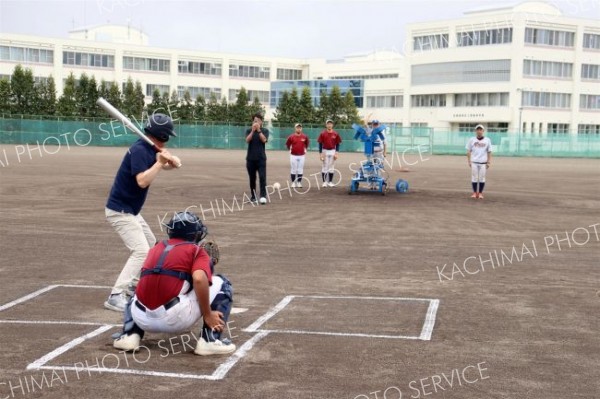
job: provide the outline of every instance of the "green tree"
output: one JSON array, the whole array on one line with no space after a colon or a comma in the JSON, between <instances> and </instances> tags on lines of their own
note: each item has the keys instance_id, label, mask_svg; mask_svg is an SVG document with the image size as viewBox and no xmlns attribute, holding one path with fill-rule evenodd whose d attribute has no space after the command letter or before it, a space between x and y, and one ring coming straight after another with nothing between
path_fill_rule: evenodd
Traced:
<instances>
[{"instance_id":1,"label":"green tree","mask_svg":"<svg viewBox=\"0 0 600 399\"><path fill-rule=\"evenodd\" d=\"M239 92L235 103L229 107L229 117L232 122L237 123L247 123L250 118L250 114L249 101L248 93L244 87L241 87Z\"/></svg>"},{"instance_id":2,"label":"green tree","mask_svg":"<svg viewBox=\"0 0 600 399\"><path fill-rule=\"evenodd\" d=\"M344 98L344 102L342 112L344 115L345 120L342 122L349 126L353 123L360 123L361 118L360 118L357 107L355 102L354 97L351 91L348 91Z\"/></svg>"},{"instance_id":3,"label":"green tree","mask_svg":"<svg viewBox=\"0 0 600 399\"><path fill-rule=\"evenodd\" d=\"M91 118L100 115L100 109L96 102L100 96L99 91L98 84L93 74L89 81L86 96L86 100L87 104L86 105L88 109L88 114Z\"/></svg>"},{"instance_id":4,"label":"green tree","mask_svg":"<svg viewBox=\"0 0 600 399\"><path fill-rule=\"evenodd\" d=\"M134 96L134 100L132 112L132 116L139 120L142 120L145 104L145 95L140 81L136 81L135 83Z\"/></svg>"},{"instance_id":5,"label":"green tree","mask_svg":"<svg viewBox=\"0 0 600 399\"><path fill-rule=\"evenodd\" d=\"M274 116L274 120L282 124L287 124L291 123L292 117L290 114L290 97L289 92L285 91L281 94L281 98L275 112Z\"/></svg>"},{"instance_id":6,"label":"green tree","mask_svg":"<svg viewBox=\"0 0 600 399\"><path fill-rule=\"evenodd\" d=\"M255 114L259 113L263 116L265 114L265 110L260 101L258 97L259 96L255 96L253 101L251 105L249 107L249 116L247 121L244 122L246 122L250 121L250 117Z\"/></svg>"},{"instance_id":7,"label":"green tree","mask_svg":"<svg viewBox=\"0 0 600 399\"><path fill-rule=\"evenodd\" d=\"M329 112L328 113L329 118L332 119L335 124L343 124L343 114L345 106L344 98L342 97L340 87L336 85L332 89L327 103L328 103Z\"/></svg>"},{"instance_id":8,"label":"green tree","mask_svg":"<svg viewBox=\"0 0 600 399\"><path fill-rule=\"evenodd\" d=\"M148 116L149 115L151 115L158 110L160 110L162 106L162 102L161 93L159 89L155 88L152 95L152 100L146 107Z\"/></svg>"},{"instance_id":9,"label":"green tree","mask_svg":"<svg viewBox=\"0 0 600 399\"><path fill-rule=\"evenodd\" d=\"M0 81L0 113L11 113L12 98L12 94L10 82L7 78L2 78Z\"/></svg>"},{"instance_id":10,"label":"green tree","mask_svg":"<svg viewBox=\"0 0 600 399\"><path fill-rule=\"evenodd\" d=\"M21 65L17 65L15 68L11 77L11 88L13 99L12 103L13 105L13 112L19 114L32 114L32 106L37 99L36 96L35 83L31 69L24 69Z\"/></svg>"},{"instance_id":11,"label":"green tree","mask_svg":"<svg viewBox=\"0 0 600 399\"><path fill-rule=\"evenodd\" d=\"M224 96L221 103L219 103L215 93L211 92L210 96L209 101L206 106L206 120L213 122L227 122L228 118L227 114L228 106L226 98Z\"/></svg>"},{"instance_id":12,"label":"green tree","mask_svg":"<svg viewBox=\"0 0 600 399\"><path fill-rule=\"evenodd\" d=\"M123 105L122 95L119 86L116 82L112 82L109 89L108 94L107 101L111 104L116 108L118 109L122 109Z\"/></svg>"},{"instance_id":13,"label":"green tree","mask_svg":"<svg viewBox=\"0 0 600 399\"><path fill-rule=\"evenodd\" d=\"M103 79L102 79L99 85L98 90L98 96L104 98L104 99L108 99L109 95L109 89L110 87L108 83Z\"/></svg>"},{"instance_id":14,"label":"green tree","mask_svg":"<svg viewBox=\"0 0 600 399\"><path fill-rule=\"evenodd\" d=\"M317 123L316 112L311 95L311 91L309 87L305 86L302 91L299 103L299 111L297 120L304 124L308 124Z\"/></svg>"},{"instance_id":15,"label":"green tree","mask_svg":"<svg viewBox=\"0 0 600 399\"><path fill-rule=\"evenodd\" d=\"M193 110L193 119L196 120L204 121L206 117L206 102L203 96L199 94L196 98Z\"/></svg>"},{"instance_id":16,"label":"green tree","mask_svg":"<svg viewBox=\"0 0 600 399\"><path fill-rule=\"evenodd\" d=\"M136 113L137 107L137 100L135 90L135 85L131 77L129 77L126 82L122 97L123 97L122 113L127 117L130 118L134 116L138 117Z\"/></svg>"},{"instance_id":17,"label":"green tree","mask_svg":"<svg viewBox=\"0 0 600 399\"><path fill-rule=\"evenodd\" d=\"M57 103L57 109L58 115L67 117L76 116L78 112L78 108L76 100L76 82L74 74L71 72L65 81L63 92Z\"/></svg>"},{"instance_id":18,"label":"green tree","mask_svg":"<svg viewBox=\"0 0 600 399\"><path fill-rule=\"evenodd\" d=\"M79 82L76 86L75 91L75 99L77 106L78 114L83 117L89 116L90 106L88 96L89 79L85 73L82 73L79 78Z\"/></svg>"},{"instance_id":19,"label":"green tree","mask_svg":"<svg viewBox=\"0 0 600 399\"><path fill-rule=\"evenodd\" d=\"M294 87L291 91L289 97L289 123L297 123L299 119L300 115L300 100L298 96L298 90Z\"/></svg>"},{"instance_id":20,"label":"green tree","mask_svg":"<svg viewBox=\"0 0 600 399\"><path fill-rule=\"evenodd\" d=\"M194 107L190 92L186 90L182 99L179 104L178 109L177 116L179 119L188 121L193 119Z\"/></svg>"},{"instance_id":21,"label":"green tree","mask_svg":"<svg viewBox=\"0 0 600 399\"><path fill-rule=\"evenodd\" d=\"M326 120L331 118L332 114L329 98L325 89L320 92L320 97L319 106L317 112L317 120L319 124L324 124Z\"/></svg>"},{"instance_id":22,"label":"green tree","mask_svg":"<svg viewBox=\"0 0 600 399\"><path fill-rule=\"evenodd\" d=\"M38 113L41 115L54 115L56 112L56 105L57 98L56 87L54 79L52 76L49 76L47 80L38 86L39 94L39 102Z\"/></svg>"}]
</instances>

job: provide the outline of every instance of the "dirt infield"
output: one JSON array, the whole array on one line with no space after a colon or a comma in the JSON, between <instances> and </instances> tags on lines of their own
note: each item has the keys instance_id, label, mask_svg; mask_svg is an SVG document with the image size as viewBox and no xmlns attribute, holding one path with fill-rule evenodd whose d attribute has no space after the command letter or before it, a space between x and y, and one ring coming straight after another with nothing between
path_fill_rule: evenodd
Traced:
<instances>
[{"instance_id":1,"label":"dirt infield","mask_svg":"<svg viewBox=\"0 0 600 399\"><path fill-rule=\"evenodd\" d=\"M185 163L181 170L162 173L152 187L142 214L160 239L160 221L187 207L201 215L221 247L222 261L218 270L230 278L235 288L235 306L249 310L231 316L230 335L241 350L234 358L201 358L190 353L197 331L177 336L149 334L144 342L149 350L134 357L113 350L110 337L121 321L120 316L101 307L127 256L127 251L104 219L104 203L125 148L82 147L12 163L0 169L1 224L0 357L0 398L149 398L326 398L463 398L598 398L600 390L599 356L600 256L600 160L496 158L489 172L485 200L470 200L469 170L464 157L408 156L410 173L391 172L392 183L401 177L410 183L409 194L348 194L350 163L362 160L361 154L342 154L337 164L343 183L335 188L316 187L314 173L320 172L317 154L309 154L305 173L311 180L300 193L285 190L289 172L287 153L269 153L268 181L283 183L281 194L273 193L267 206L242 205L242 194L248 189L243 151L173 150ZM47 290L15 304L19 298L43 289ZM11 155L15 147L2 147Z\"/></svg>"}]
</instances>

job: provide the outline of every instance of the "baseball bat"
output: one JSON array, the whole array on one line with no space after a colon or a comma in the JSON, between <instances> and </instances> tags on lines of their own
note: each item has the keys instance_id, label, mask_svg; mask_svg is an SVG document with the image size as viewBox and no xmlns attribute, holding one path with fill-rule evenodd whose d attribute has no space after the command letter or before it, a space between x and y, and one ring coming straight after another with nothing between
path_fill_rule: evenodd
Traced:
<instances>
[{"instance_id":1,"label":"baseball bat","mask_svg":"<svg viewBox=\"0 0 600 399\"><path fill-rule=\"evenodd\" d=\"M126 127L141 138L149 144L158 152L162 152L162 149L160 148L149 138L128 118L124 115L104 98L100 97L97 101L97 105L104 109L109 115L115 118L121 122ZM173 164L176 168L180 168L182 166L181 163L177 165Z\"/></svg>"}]
</instances>

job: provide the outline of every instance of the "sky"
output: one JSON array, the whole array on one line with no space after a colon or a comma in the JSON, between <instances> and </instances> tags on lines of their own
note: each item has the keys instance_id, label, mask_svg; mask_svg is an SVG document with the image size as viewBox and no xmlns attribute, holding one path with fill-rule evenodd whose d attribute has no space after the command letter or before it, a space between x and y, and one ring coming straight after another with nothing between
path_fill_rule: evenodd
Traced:
<instances>
[{"instance_id":1,"label":"sky","mask_svg":"<svg viewBox=\"0 0 600 399\"><path fill-rule=\"evenodd\" d=\"M338 59L348 54L384 50L402 50L405 42L405 24L461 17L466 10L509 3L503 0L369 0L324 0L320 1L274 0L263 1L253 0L238 1L228 0L209 1L205 0L88 0L66 1L0 0L0 33L15 33L67 38L69 30L84 26L112 23L139 27L148 35L150 46L281 57ZM597 19L600 28L600 0L545 0L560 8L566 16Z\"/></svg>"}]
</instances>

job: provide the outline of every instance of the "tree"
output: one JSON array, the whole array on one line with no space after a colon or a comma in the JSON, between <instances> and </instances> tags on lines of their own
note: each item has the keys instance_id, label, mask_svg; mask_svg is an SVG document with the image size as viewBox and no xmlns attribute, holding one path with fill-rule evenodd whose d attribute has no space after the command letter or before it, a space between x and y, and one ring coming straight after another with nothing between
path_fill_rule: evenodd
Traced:
<instances>
[{"instance_id":1,"label":"tree","mask_svg":"<svg viewBox=\"0 0 600 399\"><path fill-rule=\"evenodd\" d=\"M39 102L38 113L41 115L54 115L56 112L56 105L57 98L56 87L55 82L52 76L49 76L46 82L44 82L38 86L39 94Z\"/></svg>"},{"instance_id":2,"label":"tree","mask_svg":"<svg viewBox=\"0 0 600 399\"><path fill-rule=\"evenodd\" d=\"M35 83L31 69L24 69L21 65L17 65L14 70L11 79L11 88L13 100L12 102L13 106L13 112L19 114L31 114L32 106L36 100L36 91L34 87Z\"/></svg>"},{"instance_id":3,"label":"tree","mask_svg":"<svg viewBox=\"0 0 600 399\"><path fill-rule=\"evenodd\" d=\"M119 86L116 82L112 82L109 89L108 94L107 101L111 104L117 109L121 109L123 105L122 96Z\"/></svg>"},{"instance_id":4,"label":"tree","mask_svg":"<svg viewBox=\"0 0 600 399\"><path fill-rule=\"evenodd\" d=\"M11 101L12 95L11 87L10 82L7 78L2 78L0 81L0 112L5 113L10 113L11 111L12 99Z\"/></svg>"},{"instance_id":5,"label":"tree","mask_svg":"<svg viewBox=\"0 0 600 399\"><path fill-rule=\"evenodd\" d=\"M237 123L247 123L250 118L250 114L249 101L248 93L244 87L241 87L239 92L235 103L229 107L229 113L230 121Z\"/></svg>"},{"instance_id":6,"label":"tree","mask_svg":"<svg viewBox=\"0 0 600 399\"><path fill-rule=\"evenodd\" d=\"M248 121L249 121L251 116L255 114L259 113L263 116L265 114L265 110L260 101L258 97L259 96L255 96L253 102L249 107L249 114Z\"/></svg>"},{"instance_id":7,"label":"tree","mask_svg":"<svg viewBox=\"0 0 600 399\"><path fill-rule=\"evenodd\" d=\"M146 108L147 110L147 114L150 115L154 114L158 109L160 113L160 110L162 106L162 100L160 90L157 88L155 88L152 95L152 101L148 104Z\"/></svg>"},{"instance_id":8,"label":"tree","mask_svg":"<svg viewBox=\"0 0 600 399\"><path fill-rule=\"evenodd\" d=\"M193 119L193 115L194 107L190 92L187 89L184 93L183 99L179 103L177 115L179 119L188 121Z\"/></svg>"},{"instance_id":9,"label":"tree","mask_svg":"<svg viewBox=\"0 0 600 399\"><path fill-rule=\"evenodd\" d=\"M76 82L74 74L71 72L67 78L64 85L63 92L57 103L57 111L60 116L65 116L67 117L76 116L78 111L77 107L76 96Z\"/></svg>"},{"instance_id":10,"label":"tree","mask_svg":"<svg viewBox=\"0 0 600 399\"><path fill-rule=\"evenodd\" d=\"M343 114L345 105L344 103L344 99L341 94L339 86L335 85L332 89L327 103L329 110L328 114L330 120L331 118L335 124L340 124L343 120Z\"/></svg>"},{"instance_id":11,"label":"tree","mask_svg":"<svg viewBox=\"0 0 600 399\"><path fill-rule=\"evenodd\" d=\"M345 120L342 122L350 126L352 123L359 123L361 119L359 115L357 107L355 102L354 97L351 91L348 91L344 98L344 102L342 112L344 115Z\"/></svg>"},{"instance_id":12,"label":"tree","mask_svg":"<svg viewBox=\"0 0 600 399\"><path fill-rule=\"evenodd\" d=\"M140 81L136 81L135 85L134 94L134 100L133 107L131 115L141 119L143 115L145 104L145 95Z\"/></svg>"},{"instance_id":13,"label":"tree","mask_svg":"<svg viewBox=\"0 0 600 399\"><path fill-rule=\"evenodd\" d=\"M326 91L322 90L320 93L319 107L317 111L317 119L319 123L324 123L326 120L331 118L331 108L329 102L329 98Z\"/></svg>"},{"instance_id":14,"label":"tree","mask_svg":"<svg viewBox=\"0 0 600 399\"><path fill-rule=\"evenodd\" d=\"M278 105L274 115L274 119L278 122L282 124L289 124L293 118L290 114L290 96L288 92L284 91L281 96L281 98Z\"/></svg>"},{"instance_id":15,"label":"tree","mask_svg":"<svg viewBox=\"0 0 600 399\"><path fill-rule=\"evenodd\" d=\"M98 84L93 74L90 79L86 95L87 106L88 110L88 114L91 118L100 115L100 108L96 103L99 97Z\"/></svg>"},{"instance_id":16,"label":"tree","mask_svg":"<svg viewBox=\"0 0 600 399\"><path fill-rule=\"evenodd\" d=\"M289 123L296 123L299 121L300 107L300 100L298 96L298 91L295 86L290 92L289 101Z\"/></svg>"},{"instance_id":17,"label":"tree","mask_svg":"<svg viewBox=\"0 0 600 399\"><path fill-rule=\"evenodd\" d=\"M220 104L215 93L211 92L209 101L206 107L206 120L213 122L227 122L228 118L227 112L228 106L225 96Z\"/></svg>"},{"instance_id":18,"label":"tree","mask_svg":"<svg viewBox=\"0 0 600 399\"><path fill-rule=\"evenodd\" d=\"M136 114L137 106L136 107L137 100L135 90L135 86L133 81L131 77L129 77L126 82L122 97L123 97L122 113L127 117L130 118Z\"/></svg>"},{"instance_id":19,"label":"tree","mask_svg":"<svg viewBox=\"0 0 600 399\"><path fill-rule=\"evenodd\" d=\"M299 103L299 111L297 120L303 123L308 124L317 123L316 112L311 95L311 91L309 87L305 86L302 91Z\"/></svg>"},{"instance_id":20,"label":"tree","mask_svg":"<svg viewBox=\"0 0 600 399\"><path fill-rule=\"evenodd\" d=\"M206 103L204 98L202 95L198 95L196 98L193 110L193 119L196 120L205 120L206 116Z\"/></svg>"},{"instance_id":21,"label":"tree","mask_svg":"<svg viewBox=\"0 0 600 399\"><path fill-rule=\"evenodd\" d=\"M90 106L88 98L88 93L89 79L85 73L82 73L80 76L78 85L76 85L75 92L75 100L79 115L83 117L89 116L89 108Z\"/></svg>"}]
</instances>

